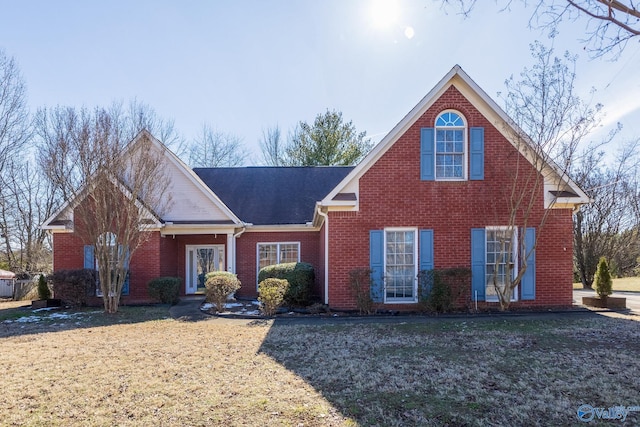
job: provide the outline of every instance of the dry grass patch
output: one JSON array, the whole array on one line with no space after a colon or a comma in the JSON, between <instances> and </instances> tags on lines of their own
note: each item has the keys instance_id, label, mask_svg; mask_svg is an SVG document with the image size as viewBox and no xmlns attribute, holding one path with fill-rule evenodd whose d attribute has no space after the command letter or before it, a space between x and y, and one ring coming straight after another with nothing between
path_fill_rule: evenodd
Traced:
<instances>
[{"instance_id":1,"label":"dry grass patch","mask_svg":"<svg viewBox=\"0 0 640 427\"><path fill-rule=\"evenodd\" d=\"M624 292L624 291L631 292L640 292L640 277L626 277L624 278L617 278L613 279L613 291ZM578 290L583 289L582 283L574 283L572 288Z\"/></svg>"},{"instance_id":2,"label":"dry grass patch","mask_svg":"<svg viewBox=\"0 0 640 427\"><path fill-rule=\"evenodd\" d=\"M84 311L70 323L47 319L23 325L14 320L0 325L0 349L6 369L2 375L0 425L247 425L334 426L479 425L579 425L575 411L583 402L596 406L639 405L640 379L634 374L640 370L640 323L595 315L532 319L515 317L479 318L466 320L417 318L404 322L385 324L323 321L315 326L288 321L245 321L214 318L192 323L167 319L167 306L139 308L124 307L116 317ZM631 414L626 423L640 423L639 414Z\"/></svg>"},{"instance_id":3,"label":"dry grass patch","mask_svg":"<svg viewBox=\"0 0 640 427\"><path fill-rule=\"evenodd\" d=\"M91 426L118 425L341 425L342 419L323 397L294 373L288 371L267 355L257 352L271 324L263 322L253 326L247 322L232 324L212 320L196 323L186 323L165 319L93 327L95 319L81 327L56 332L16 334L0 339L0 352L8 369L3 375L0 402L3 414L0 425L87 425ZM124 307L117 324L127 316L126 311L141 310ZM18 328L22 325L11 323L0 327Z\"/></svg>"}]
</instances>

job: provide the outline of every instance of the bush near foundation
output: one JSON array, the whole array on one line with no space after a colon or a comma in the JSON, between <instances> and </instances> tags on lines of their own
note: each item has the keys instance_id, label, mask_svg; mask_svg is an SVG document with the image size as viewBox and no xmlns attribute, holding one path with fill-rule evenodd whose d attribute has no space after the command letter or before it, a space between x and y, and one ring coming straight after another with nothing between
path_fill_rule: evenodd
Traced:
<instances>
[{"instance_id":1,"label":"bush near foundation","mask_svg":"<svg viewBox=\"0 0 640 427\"><path fill-rule=\"evenodd\" d=\"M305 306L309 305L311 297L311 292L315 279L315 273L312 265L303 262L297 263L285 263L272 265L262 268L259 272L258 281L261 282L268 278L285 279L289 284L288 289L284 297L284 303L288 305L299 306Z\"/></svg>"},{"instance_id":2,"label":"bush near foundation","mask_svg":"<svg viewBox=\"0 0 640 427\"><path fill-rule=\"evenodd\" d=\"M205 288L206 286L206 301L214 304L217 312L220 313L224 311L224 306L228 298L241 287L241 283L235 274L228 272L221 271L217 272L211 272L206 275Z\"/></svg>"},{"instance_id":3,"label":"bush near foundation","mask_svg":"<svg viewBox=\"0 0 640 427\"><path fill-rule=\"evenodd\" d=\"M165 304L169 304L173 305L179 302L180 286L182 282L182 279L178 277L160 277L155 279L150 280L147 285L148 293L151 298Z\"/></svg>"},{"instance_id":4,"label":"bush near foundation","mask_svg":"<svg viewBox=\"0 0 640 427\"><path fill-rule=\"evenodd\" d=\"M95 295L97 274L96 270L90 269L78 269L76 270L59 270L53 273L49 276L48 280L52 285L53 293L56 298L62 300L65 305L76 306L86 306L88 297Z\"/></svg>"},{"instance_id":5,"label":"bush near foundation","mask_svg":"<svg viewBox=\"0 0 640 427\"><path fill-rule=\"evenodd\" d=\"M445 269L424 270L420 271L418 276L419 282L419 305L423 311L438 313L444 313L461 308L459 301L470 301L471 277L471 270L467 268L449 268Z\"/></svg>"},{"instance_id":6,"label":"bush near foundation","mask_svg":"<svg viewBox=\"0 0 640 427\"><path fill-rule=\"evenodd\" d=\"M259 283L258 288L258 292L259 296L258 299L262 304L262 311L267 316L273 316L277 311L277 310L282 304L289 285L288 281L285 279L267 278Z\"/></svg>"}]
</instances>

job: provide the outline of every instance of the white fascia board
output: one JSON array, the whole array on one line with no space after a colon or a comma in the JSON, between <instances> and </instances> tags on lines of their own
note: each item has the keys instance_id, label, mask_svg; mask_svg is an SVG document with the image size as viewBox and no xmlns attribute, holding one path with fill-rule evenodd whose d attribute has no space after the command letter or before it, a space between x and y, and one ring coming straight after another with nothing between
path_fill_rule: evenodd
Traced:
<instances>
[{"instance_id":1,"label":"white fascia board","mask_svg":"<svg viewBox=\"0 0 640 427\"><path fill-rule=\"evenodd\" d=\"M462 71L459 65L455 65L420 101L368 154L321 202L323 206L331 204L333 198L352 182L359 179L366 171L376 163L379 159L424 113L439 97L449 86L449 83L455 75Z\"/></svg>"},{"instance_id":2,"label":"white fascia board","mask_svg":"<svg viewBox=\"0 0 640 427\"><path fill-rule=\"evenodd\" d=\"M307 232L318 231L319 227L313 226L313 222L305 224L294 224L272 225L252 225L247 227L245 233L257 232Z\"/></svg>"},{"instance_id":3,"label":"white fascia board","mask_svg":"<svg viewBox=\"0 0 640 427\"><path fill-rule=\"evenodd\" d=\"M217 225L219 226L208 224L172 224L166 223L160 230L162 236L173 235L187 235L194 234L199 235L228 234L234 234L236 229L235 225Z\"/></svg>"}]
</instances>

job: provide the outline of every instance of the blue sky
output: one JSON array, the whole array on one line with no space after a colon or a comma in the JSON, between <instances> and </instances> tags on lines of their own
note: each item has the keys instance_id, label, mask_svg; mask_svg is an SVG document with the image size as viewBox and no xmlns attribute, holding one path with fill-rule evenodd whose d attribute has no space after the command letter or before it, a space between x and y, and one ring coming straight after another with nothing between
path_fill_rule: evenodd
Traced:
<instances>
[{"instance_id":1,"label":"blue sky","mask_svg":"<svg viewBox=\"0 0 640 427\"><path fill-rule=\"evenodd\" d=\"M544 33L526 28L530 12L516 5L510 13L499 13L494 1L482 1L468 20L451 11L447 14L432 0L387 0L398 7L378 13L381 1L363 0L286 1L280 0L246 1L64 1L0 0L0 47L17 60L28 88L30 110L47 105L106 106L115 100L128 101L135 98L152 106L161 117L175 120L175 125L188 141L196 138L204 122L219 130L239 136L253 155L248 164L259 162L258 141L264 128L278 124L285 135L300 120L310 121L328 108L343 111L343 117L377 142L457 63L502 106L495 93L504 90L504 80L532 63L528 46L537 39L549 44ZM604 59L590 60L577 39L584 34L585 20L563 25L553 44L559 56L565 49L580 55L577 87L582 97L605 104L605 125L623 122L622 138L640 137L640 44L634 40L616 61Z\"/></svg>"}]
</instances>

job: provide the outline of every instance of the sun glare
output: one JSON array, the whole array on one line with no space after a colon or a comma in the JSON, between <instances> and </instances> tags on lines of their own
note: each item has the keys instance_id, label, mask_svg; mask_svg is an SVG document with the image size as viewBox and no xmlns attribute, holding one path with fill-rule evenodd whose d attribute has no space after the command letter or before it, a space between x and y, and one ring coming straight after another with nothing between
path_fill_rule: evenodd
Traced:
<instances>
[{"instance_id":1,"label":"sun glare","mask_svg":"<svg viewBox=\"0 0 640 427\"><path fill-rule=\"evenodd\" d=\"M370 17L372 25L376 28L381 29L385 29L390 27L397 23L399 16L399 6L397 0L373 0L370 9Z\"/></svg>"}]
</instances>

